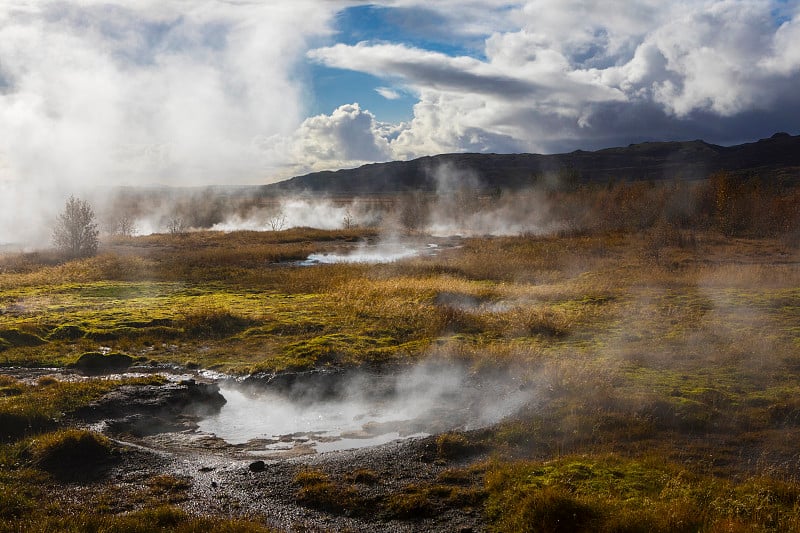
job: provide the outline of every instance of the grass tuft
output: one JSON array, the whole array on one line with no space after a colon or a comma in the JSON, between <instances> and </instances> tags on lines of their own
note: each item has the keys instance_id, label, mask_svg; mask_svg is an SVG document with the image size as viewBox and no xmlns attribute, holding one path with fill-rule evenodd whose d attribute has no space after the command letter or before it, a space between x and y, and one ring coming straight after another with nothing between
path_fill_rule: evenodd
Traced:
<instances>
[{"instance_id":1,"label":"grass tuft","mask_svg":"<svg viewBox=\"0 0 800 533\"><path fill-rule=\"evenodd\" d=\"M70 479L92 477L109 464L113 456L113 449L111 443L106 437L94 432L75 429L68 429L42 435L31 441L30 451L32 462L35 466L60 478Z\"/></svg>"}]
</instances>

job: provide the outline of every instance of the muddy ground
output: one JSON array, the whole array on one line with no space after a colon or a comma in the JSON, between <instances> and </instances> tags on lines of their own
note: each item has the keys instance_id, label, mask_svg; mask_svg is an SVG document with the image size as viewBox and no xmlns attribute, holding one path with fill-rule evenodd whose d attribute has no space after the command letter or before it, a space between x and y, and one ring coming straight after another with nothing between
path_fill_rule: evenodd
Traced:
<instances>
[{"instance_id":1,"label":"muddy ground","mask_svg":"<svg viewBox=\"0 0 800 533\"><path fill-rule=\"evenodd\" d=\"M68 426L91 428L108 436L118 448L113 462L94 471L60 480L54 478L48 490L79 507L102 501L108 512L126 512L142 506L140 494L157 479L162 480L161 500L198 515L243 518L287 531L483 531L485 526L478 499L455 507L435 498L389 512L387 502L422 487L438 486L444 472L458 470L483 459L481 449L463 450L455 456L443 456L435 435L400 440L377 446L322 453L296 443L303 440L296 436L289 438L296 444L280 452L265 450L264 443L256 440L234 445L198 430L197 421L218 411L225 402L215 379L185 373L169 375L171 381L162 385L123 386L70 416ZM309 471L326 477L331 493L303 495L297 475ZM32 381L46 374L61 379L87 379L79 373L59 370L4 369L4 373ZM479 494L481 481L478 474L463 475L455 483ZM138 369L137 372L153 372L159 369Z\"/></svg>"}]
</instances>

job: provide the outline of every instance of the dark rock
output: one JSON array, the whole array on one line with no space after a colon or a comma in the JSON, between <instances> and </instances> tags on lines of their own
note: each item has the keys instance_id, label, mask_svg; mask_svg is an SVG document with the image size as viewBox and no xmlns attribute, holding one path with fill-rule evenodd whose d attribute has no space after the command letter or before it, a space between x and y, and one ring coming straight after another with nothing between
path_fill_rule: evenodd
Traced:
<instances>
[{"instance_id":1,"label":"dark rock","mask_svg":"<svg viewBox=\"0 0 800 533\"><path fill-rule=\"evenodd\" d=\"M312 370L308 371L273 373L259 373L249 376L243 381L243 385L258 388L265 388L296 400L318 401L325 400L340 396L343 391L343 383L346 373L339 370Z\"/></svg>"},{"instance_id":2,"label":"dark rock","mask_svg":"<svg viewBox=\"0 0 800 533\"><path fill-rule=\"evenodd\" d=\"M378 373L360 369L356 371L349 371L345 369L317 369L308 371L272 373L256 373L249 376L242 382L243 386L257 390L267 390L288 397L293 401L301 403L306 402L310 403L341 398L351 392L354 386L363 394L372 399L377 399L387 397L395 392L396 378L389 372Z\"/></svg>"},{"instance_id":3,"label":"dark rock","mask_svg":"<svg viewBox=\"0 0 800 533\"><path fill-rule=\"evenodd\" d=\"M196 428L195 418L217 413L226 402L225 398L220 394L218 385L213 383L200 383L190 379L180 383L169 383L162 385L126 385L108 393L97 401L77 411L74 415L77 419L88 422L106 420L110 433L128 433L139 436L150 435L168 431L180 431Z\"/></svg>"},{"instance_id":4,"label":"dark rock","mask_svg":"<svg viewBox=\"0 0 800 533\"><path fill-rule=\"evenodd\" d=\"M127 355L119 353L112 353L107 355L97 352L87 352L80 356L78 360L70 366L88 375L98 375L124 371L130 367L134 362L133 358Z\"/></svg>"},{"instance_id":5,"label":"dark rock","mask_svg":"<svg viewBox=\"0 0 800 533\"><path fill-rule=\"evenodd\" d=\"M250 463L249 467L248 467L251 472L262 472L266 469L266 465L264 461L262 460L257 460L257 461Z\"/></svg>"}]
</instances>

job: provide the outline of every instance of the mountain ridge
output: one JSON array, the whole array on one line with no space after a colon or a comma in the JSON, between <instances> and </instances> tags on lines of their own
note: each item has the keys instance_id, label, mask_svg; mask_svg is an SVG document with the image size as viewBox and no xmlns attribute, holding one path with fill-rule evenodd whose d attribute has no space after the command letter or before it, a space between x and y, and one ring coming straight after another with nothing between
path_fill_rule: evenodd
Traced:
<instances>
[{"instance_id":1,"label":"mountain ridge","mask_svg":"<svg viewBox=\"0 0 800 533\"><path fill-rule=\"evenodd\" d=\"M797 180L800 175L800 137L781 132L757 141L731 146L722 146L708 143L702 140L647 142L590 151L577 150L560 154L533 154L455 153L427 156L411 160L368 164L355 168L310 173L260 187L264 194L307 193L364 195L437 190L437 174L444 169L477 188L492 189L520 189L548 180L568 180L580 182L604 182L618 180L702 179L715 172L726 171L736 175L789 180Z\"/></svg>"}]
</instances>

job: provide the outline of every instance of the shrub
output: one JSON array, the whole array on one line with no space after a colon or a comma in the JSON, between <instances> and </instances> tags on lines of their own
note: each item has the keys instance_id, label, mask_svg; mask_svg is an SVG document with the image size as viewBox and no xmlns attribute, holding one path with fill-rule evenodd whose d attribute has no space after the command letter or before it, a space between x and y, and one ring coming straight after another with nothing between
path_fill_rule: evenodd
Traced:
<instances>
[{"instance_id":1,"label":"shrub","mask_svg":"<svg viewBox=\"0 0 800 533\"><path fill-rule=\"evenodd\" d=\"M54 244L69 258L89 257L95 255L99 244L98 231L93 209L87 201L70 196L65 205L64 211L60 214L52 236Z\"/></svg>"}]
</instances>

